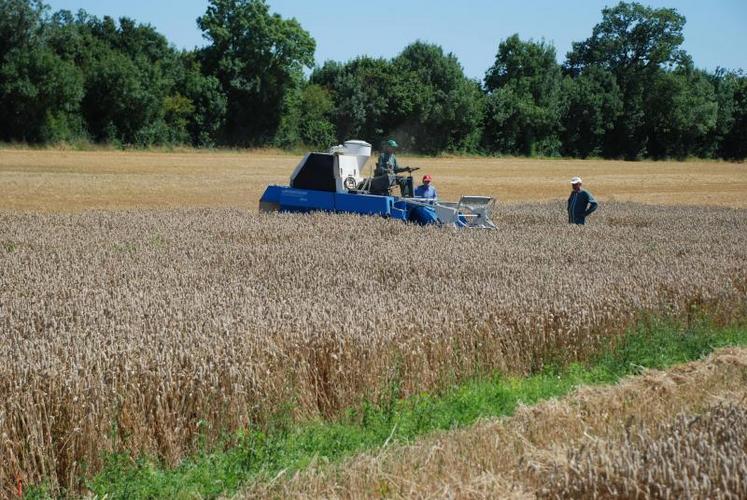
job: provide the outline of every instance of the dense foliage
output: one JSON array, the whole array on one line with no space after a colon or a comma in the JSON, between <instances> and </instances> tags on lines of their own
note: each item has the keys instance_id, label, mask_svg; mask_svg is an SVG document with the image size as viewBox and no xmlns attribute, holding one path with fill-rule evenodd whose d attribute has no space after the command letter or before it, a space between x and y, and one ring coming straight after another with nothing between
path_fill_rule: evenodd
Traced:
<instances>
[{"instance_id":1,"label":"dense foliage","mask_svg":"<svg viewBox=\"0 0 747 500\"><path fill-rule=\"evenodd\" d=\"M624 158L683 158L691 156L742 160L747 154L747 78L741 72L719 69L712 73L697 69L682 48L685 18L675 10L624 2L602 10L602 18L588 39L576 43L560 65L553 45L512 36L499 43L495 60L481 83L466 77L457 58L436 45L417 40L392 59L363 56L344 63L328 61L305 77L304 69L314 67L315 41L299 22L272 13L266 0L210 0L205 14L196 20L208 44L190 51L178 51L152 27L129 19L95 18L84 11L51 13L42 0L0 0L0 141L43 143L84 141L141 146L169 144L294 147L301 144L321 148L354 136L375 142L394 134L410 151L434 154L446 151L491 154Z\"/></svg>"}]
</instances>

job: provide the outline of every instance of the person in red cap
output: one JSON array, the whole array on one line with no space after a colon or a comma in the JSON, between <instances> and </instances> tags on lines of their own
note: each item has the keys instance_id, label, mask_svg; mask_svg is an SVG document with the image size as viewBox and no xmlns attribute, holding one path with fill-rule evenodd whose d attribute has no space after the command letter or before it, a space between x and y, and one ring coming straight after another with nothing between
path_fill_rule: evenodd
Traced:
<instances>
[{"instance_id":1,"label":"person in red cap","mask_svg":"<svg viewBox=\"0 0 747 500\"><path fill-rule=\"evenodd\" d=\"M422 180L423 184L419 186L415 189L414 196L419 198L436 199L437 197L437 192L435 188L431 184L432 179L430 175L425 175Z\"/></svg>"}]
</instances>

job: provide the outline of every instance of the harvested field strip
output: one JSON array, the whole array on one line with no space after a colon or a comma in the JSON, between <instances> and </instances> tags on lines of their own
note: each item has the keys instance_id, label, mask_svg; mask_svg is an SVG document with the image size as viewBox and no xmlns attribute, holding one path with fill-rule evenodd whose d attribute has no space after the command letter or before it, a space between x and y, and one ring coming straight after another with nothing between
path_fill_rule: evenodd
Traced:
<instances>
[{"instance_id":1,"label":"harvested field strip","mask_svg":"<svg viewBox=\"0 0 747 500\"><path fill-rule=\"evenodd\" d=\"M707 409L702 415L677 415L673 423L661 422L650 428L640 424L626 430L622 438L596 441L570 451L566 463L557 465L548 476L547 485L540 489L540 495L555 498L597 498L608 496L631 498L695 498L726 499L747 498L747 402L744 395L736 402L730 396Z\"/></svg>"},{"instance_id":2,"label":"harvested field strip","mask_svg":"<svg viewBox=\"0 0 747 500\"><path fill-rule=\"evenodd\" d=\"M82 476L97 473L108 453L158 457L168 466L220 444L221 437L243 429L264 430L282 409L289 408L289 420L334 419L365 402L394 401L424 392L438 393L460 382L495 373L517 376L541 372L549 363L561 366L587 359L649 314L690 323L705 313L717 324L729 324L747 316L747 211L738 209L668 208L606 203L588 227L567 227L562 203L501 207L496 232L423 228L380 219L329 215L262 215L227 209L111 212L75 214L0 214L0 457L0 485L49 483L53 489L80 490Z\"/></svg>"},{"instance_id":3,"label":"harvested field strip","mask_svg":"<svg viewBox=\"0 0 747 500\"><path fill-rule=\"evenodd\" d=\"M747 425L747 348L724 348L702 361L692 362L663 371L651 370L613 386L583 387L563 399L544 402L534 406L520 406L512 417L481 422L470 428L436 434L413 444L389 446L336 464L317 463L302 472L281 474L271 481L258 482L243 491L239 497L326 498L386 497L391 498L533 498L538 496L552 498L684 498L743 498L747 492Z\"/></svg>"},{"instance_id":4,"label":"harvested field strip","mask_svg":"<svg viewBox=\"0 0 747 500\"><path fill-rule=\"evenodd\" d=\"M350 410L344 418L336 422L322 422L293 426L281 418L277 426L266 432L245 433L234 439L228 451L190 459L174 470L166 470L149 461L135 462L113 456L105 471L94 480L92 487L99 496L122 498L133 494L139 497L211 496L232 491L243 482L259 478L258 493L278 495L285 491L266 491L268 478L293 477L294 471L341 459L357 451L410 441L434 430L447 430L470 425L481 418L510 415L519 408L566 394L579 385L617 382L623 376L643 370L643 366L663 368L678 362L696 359L718 345L747 345L747 327L715 331L705 326L683 330L667 325L650 326L630 335L613 350L606 352L588 366L573 365L561 371L548 370L544 373L525 378L496 378L474 381L452 389L440 396L421 395L404 401L390 401ZM318 491L311 494L325 496L327 492Z\"/></svg>"},{"instance_id":5,"label":"harvested field strip","mask_svg":"<svg viewBox=\"0 0 747 500\"><path fill-rule=\"evenodd\" d=\"M64 212L98 209L132 209L178 207L240 207L255 211L266 184L287 184L292 170L303 156L261 151L186 151L170 153L105 151L93 152L0 149L0 185L4 186L0 209ZM462 194L479 194L495 196L500 202L519 203L567 198L569 188L567 181L574 175L581 175L595 195L604 203L611 201L628 201L661 204L713 205L747 208L747 167L742 164L713 161L659 162L648 161L632 162L593 160L539 160L515 158L413 158L405 154L400 156L401 164L421 168L418 174L431 173L441 197L457 200Z\"/></svg>"}]
</instances>

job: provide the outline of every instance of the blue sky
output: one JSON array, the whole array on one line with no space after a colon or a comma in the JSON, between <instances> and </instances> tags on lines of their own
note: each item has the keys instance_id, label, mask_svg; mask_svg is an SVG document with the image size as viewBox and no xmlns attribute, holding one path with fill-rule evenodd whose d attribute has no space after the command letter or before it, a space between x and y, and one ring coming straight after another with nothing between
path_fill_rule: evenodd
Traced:
<instances>
[{"instance_id":1,"label":"blue sky","mask_svg":"<svg viewBox=\"0 0 747 500\"><path fill-rule=\"evenodd\" d=\"M470 77L481 79L494 61L499 41L515 33L526 39L544 40L556 45L559 61L563 60L573 41L581 41L590 36L592 28L601 18L601 9L606 5L615 5L617 1L581 0L466 0L458 1L428 0L378 0L370 1L316 0L268 0L271 10L286 18L295 17L317 42L316 60L319 65L326 60L346 61L360 55L394 57L410 42L421 40L437 44L456 55ZM687 18L684 47L693 58L696 66L710 70L720 67L747 69L747 0L650 0L640 2L655 7L674 7ZM208 0L46 0L53 10L66 9L74 12L81 8L97 16L128 17L153 26L179 48L192 48L206 44L195 22L206 10Z\"/></svg>"}]
</instances>

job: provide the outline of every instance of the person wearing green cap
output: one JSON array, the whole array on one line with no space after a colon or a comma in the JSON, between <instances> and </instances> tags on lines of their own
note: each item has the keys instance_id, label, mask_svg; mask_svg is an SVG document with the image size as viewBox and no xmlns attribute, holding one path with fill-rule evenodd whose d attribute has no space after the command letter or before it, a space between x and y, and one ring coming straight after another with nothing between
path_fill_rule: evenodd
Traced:
<instances>
[{"instance_id":1,"label":"person wearing green cap","mask_svg":"<svg viewBox=\"0 0 747 500\"><path fill-rule=\"evenodd\" d=\"M382 144L382 151L377 162L371 187L372 192L378 194L386 194L392 186L399 185L401 193L405 193L407 189L406 181L403 177L395 175L403 172L407 172L411 170L406 167L400 167L394 152L399 146L394 139L389 139Z\"/></svg>"},{"instance_id":2,"label":"person wearing green cap","mask_svg":"<svg viewBox=\"0 0 747 500\"><path fill-rule=\"evenodd\" d=\"M396 174L402 171L399 167L394 151L398 146L397 142L393 139L389 139L383 143L383 150L378 159L375 172L375 176L390 175Z\"/></svg>"}]
</instances>

